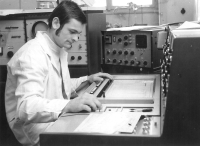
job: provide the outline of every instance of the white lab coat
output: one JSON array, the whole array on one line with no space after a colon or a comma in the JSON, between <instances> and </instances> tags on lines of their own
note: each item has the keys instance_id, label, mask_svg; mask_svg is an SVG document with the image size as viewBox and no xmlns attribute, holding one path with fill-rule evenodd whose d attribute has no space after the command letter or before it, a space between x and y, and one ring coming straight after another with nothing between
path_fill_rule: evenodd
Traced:
<instances>
[{"instance_id":1,"label":"white lab coat","mask_svg":"<svg viewBox=\"0 0 200 146\"><path fill-rule=\"evenodd\" d=\"M58 59L54 53L50 48L55 46L49 44L49 39L45 33L46 32L38 32L36 38L30 41L23 46L19 49L8 63L7 67L8 71L7 78L5 94L5 102L7 118L9 124L14 134L18 140L24 145L37 145L39 141L39 134L43 132L57 120L59 115L68 102L72 91L78 87L81 83L87 80L87 76L76 79L70 79L69 70L68 71L67 53L62 48L60 55L60 59L61 63L64 86L66 94L68 99L64 99L62 93L62 88L60 72L60 67L58 63Z\"/></svg>"}]
</instances>

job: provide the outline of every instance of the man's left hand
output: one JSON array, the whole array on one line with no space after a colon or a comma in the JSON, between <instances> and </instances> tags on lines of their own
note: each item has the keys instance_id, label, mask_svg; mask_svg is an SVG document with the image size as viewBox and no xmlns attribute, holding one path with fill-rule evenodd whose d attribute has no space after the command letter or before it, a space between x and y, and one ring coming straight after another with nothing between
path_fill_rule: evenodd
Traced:
<instances>
[{"instance_id":1,"label":"man's left hand","mask_svg":"<svg viewBox=\"0 0 200 146\"><path fill-rule=\"evenodd\" d=\"M107 73L98 72L100 73L93 74L89 76L88 75L88 80L90 83L95 82L99 82L103 81L103 78L108 78L112 80L113 79L112 75L111 75Z\"/></svg>"}]
</instances>

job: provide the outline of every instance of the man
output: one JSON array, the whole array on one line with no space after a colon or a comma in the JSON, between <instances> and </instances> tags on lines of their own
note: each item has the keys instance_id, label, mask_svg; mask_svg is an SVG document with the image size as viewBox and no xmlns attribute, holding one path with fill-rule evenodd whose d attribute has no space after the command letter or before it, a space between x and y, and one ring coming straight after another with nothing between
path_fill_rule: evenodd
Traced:
<instances>
[{"instance_id":1,"label":"man","mask_svg":"<svg viewBox=\"0 0 200 146\"><path fill-rule=\"evenodd\" d=\"M39 134L43 132L57 120L60 114L68 112L78 112L83 110L90 112L101 108L101 103L92 95L86 93L79 97L79 96L72 100L70 100L71 93L83 82L88 82L101 81L103 76L112 79L111 75L104 73L98 73L93 75L77 78L79 79L70 79L67 60L67 50L71 48L73 42L77 41L80 34L86 21L86 17L76 3L69 1L63 1L53 11L49 19L49 29L45 32L38 32L35 38L27 43L18 50L9 62L7 67L8 71L7 78L5 96L5 102L7 118L9 124L17 140L24 145L39 145Z\"/></svg>"}]
</instances>

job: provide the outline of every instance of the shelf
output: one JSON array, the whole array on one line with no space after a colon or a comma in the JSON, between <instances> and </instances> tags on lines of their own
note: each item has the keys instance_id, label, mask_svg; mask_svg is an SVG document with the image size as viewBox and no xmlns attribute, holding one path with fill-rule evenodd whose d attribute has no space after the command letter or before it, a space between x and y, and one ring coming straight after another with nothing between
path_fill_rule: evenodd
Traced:
<instances>
[{"instance_id":1,"label":"shelf","mask_svg":"<svg viewBox=\"0 0 200 146\"><path fill-rule=\"evenodd\" d=\"M46 13L51 12L54 10L52 9L33 9L29 10L17 9L7 9L3 10L0 10L0 16L5 16L13 14L20 14L35 13ZM81 7L83 11L87 11L106 10L106 8L104 7Z\"/></svg>"}]
</instances>

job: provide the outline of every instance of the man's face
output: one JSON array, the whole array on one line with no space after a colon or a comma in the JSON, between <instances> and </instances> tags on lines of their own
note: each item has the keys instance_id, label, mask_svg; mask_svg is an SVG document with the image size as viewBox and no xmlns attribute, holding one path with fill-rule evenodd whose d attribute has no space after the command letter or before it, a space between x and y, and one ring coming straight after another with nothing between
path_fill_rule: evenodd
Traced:
<instances>
[{"instance_id":1,"label":"man's face","mask_svg":"<svg viewBox=\"0 0 200 146\"><path fill-rule=\"evenodd\" d=\"M75 43L73 42L78 41L80 33L81 33L84 26L83 24L75 19L72 19L68 22L70 23L66 23L58 34L57 36L55 33L54 38L54 40L57 45L62 48L64 47L66 49L70 49L72 47L72 43Z\"/></svg>"}]
</instances>

